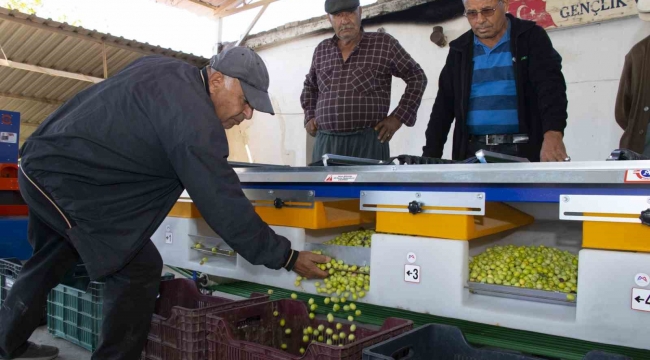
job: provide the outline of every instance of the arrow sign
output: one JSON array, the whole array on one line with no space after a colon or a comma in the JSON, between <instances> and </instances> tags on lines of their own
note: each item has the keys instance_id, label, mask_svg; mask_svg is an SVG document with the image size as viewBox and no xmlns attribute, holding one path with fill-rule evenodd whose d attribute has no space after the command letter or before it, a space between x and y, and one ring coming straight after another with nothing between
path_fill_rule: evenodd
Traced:
<instances>
[{"instance_id":1,"label":"arrow sign","mask_svg":"<svg viewBox=\"0 0 650 360\"><path fill-rule=\"evenodd\" d=\"M632 309L639 311L650 312L650 290L646 289L633 288L632 291L631 304Z\"/></svg>"},{"instance_id":2,"label":"arrow sign","mask_svg":"<svg viewBox=\"0 0 650 360\"><path fill-rule=\"evenodd\" d=\"M420 266L412 265L405 265L404 274L404 278L406 282L416 283L420 283L421 271Z\"/></svg>"}]
</instances>

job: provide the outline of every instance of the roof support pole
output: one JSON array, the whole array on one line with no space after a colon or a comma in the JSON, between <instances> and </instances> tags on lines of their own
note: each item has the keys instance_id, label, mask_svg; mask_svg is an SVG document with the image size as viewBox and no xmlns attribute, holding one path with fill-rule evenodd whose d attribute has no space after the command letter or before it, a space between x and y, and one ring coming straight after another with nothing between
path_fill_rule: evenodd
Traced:
<instances>
[{"instance_id":1,"label":"roof support pole","mask_svg":"<svg viewBox=\"0 0 650 360\"><path fill-rule=\"evenodd\" d=\"M274 2L278 1L280 0L260 0L260 1L249 3L236 8L220 10L215 13L215 16L221 17L225 17L229 16L245 11L262 6L265 6Z\"/></svg>"},{"instance_id":2,"label":"roof support pole","mask_svg":"<svg viewBox=\"0 0 650 360\"><path fill-rule=\"evenodd\" d=\"M108 74L107 57L106 47L105 43L102 43L102 49L103 61L104 79L108 78Z\"/></svg>"},{"instance_id":3,"label":"roof support pole","mask_svg":"<svg viewBox=\"0 0 650 360\"><path fill-rule=\"evenodd\" d=\"M11 68L34 72L50 75L50 76L61 77L94 83L98 83L104 80L103 79L82 74L63 71L28 64L11 61L4 59L0 59L0 66L10 67Z\"/></svg>"},{"instance_id":4,"label":"roof support pole","mask_svg":"<svg viewBox=\"0 0 650 360\"><path fill-rule=\"evenodd\" d=\"M50 99L33 97L15 94L0 92L0 97L2 97L19 100L23 100L37 102L52 105L58 106L63 104L65 102L58 100Z\"/></svg>"},{"instance_id":5,"label":"roof support pole","mask_svg":"<svg viewBox=\"0 0 650 360\"><path fill-rule=\"evenodd\" d=\"M260 10L256 16L248 27L245 32L237 43L236 46L240 46L245 40L248 36L250 32L260 18L268 7L269 5L270 4L265 4Z\"/></svg>"}]
</instances>

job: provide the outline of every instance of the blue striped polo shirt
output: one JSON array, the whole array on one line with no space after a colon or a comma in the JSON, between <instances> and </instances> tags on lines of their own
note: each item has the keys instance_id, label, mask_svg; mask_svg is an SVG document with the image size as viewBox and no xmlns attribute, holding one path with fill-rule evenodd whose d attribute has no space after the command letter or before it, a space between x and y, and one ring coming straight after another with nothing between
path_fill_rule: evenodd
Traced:
<instances>
[{"instance_id":1,"label":"blue striped polo shirt","mask_svg":"<svg viewBox=\"0 0 650 360\"><path fill-rule=\"evenodd\" d=\"M507 31L497 44L491 49L480 42L478 38L474 35L474 62L472 84L470 96L468 118L467 122L470 134L475 135L502 134L511 134L518 133L519 129L517 106L517 96L514 69L510 47L510 35L511 29L510 20L508 19Z\"/></svg>"}]
</instances>

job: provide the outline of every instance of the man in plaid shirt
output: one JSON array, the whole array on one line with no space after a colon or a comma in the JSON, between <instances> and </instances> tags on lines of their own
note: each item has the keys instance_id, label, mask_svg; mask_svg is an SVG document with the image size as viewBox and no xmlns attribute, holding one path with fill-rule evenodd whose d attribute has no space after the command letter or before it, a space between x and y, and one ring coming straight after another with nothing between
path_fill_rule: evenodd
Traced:
<instances>
[{"instance_id":1,"label":"man in plaid shirt","mask_svg":"<svg viewBox=\"0 0 650 360\"><path fill-rule=\"evenodd\" d=\"M332 154L384 160L390 158L389 142L402 124L410 127L415 124L418 110L428 81L422 69L393 37L384 33L364 32L361 26L361 11L359 0L326 0L325 9L336 34L333 38L325 40L318 45L314 53L310 70L306 77L301 102L305 115L305 126L308 133L316 138L312 160L316 162L325 154ZM387 117L390 105L392 75L398 77L407 83L406 90L394 111Z\"/></svg>"}]
</instances>

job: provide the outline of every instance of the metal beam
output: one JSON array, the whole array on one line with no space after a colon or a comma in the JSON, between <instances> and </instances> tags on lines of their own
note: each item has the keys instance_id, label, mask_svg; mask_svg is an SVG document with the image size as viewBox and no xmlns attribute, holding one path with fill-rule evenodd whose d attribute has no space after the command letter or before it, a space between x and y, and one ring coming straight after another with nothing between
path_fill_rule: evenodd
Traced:
<instances>
[{"instance_id":1,"label":"metal beam","mask_svg":"<svg viewBox=\"0 0 650 360\"><path fill-rule=\"evenodd\" d=\"M26 123L21 121L21 125L20 123L21 128L26 127L34 128L38 128L40 125L40 123Z\"/></svg>"},{"instance_id":2,"label":"metal beam","mask_svg":"<svg viewBox=\"0 0 650 360\"><path fill-rule=\"evenodd\" d=\"M262 6L268 5L279 0L261 0L256 2L241 6L237 8L231 9L227 9L220 11L216 12L215 16L221 17L225 17L229 16L245 11Z\"/></svg>"},{"instance_id":3,"label":"metal beam","mask_svg":"<svg viewBox=\"0 0 650 360\"><path fill-rule=\"evenodd\" d=\"M56 106L60 105L64 103L64 101L56 100L52 99L40 98L34 97L8 93L2 92L0 92L0 97L22 100L37 102L46 104L51 105L56 105Z\"/></svg>"},{"instance_id":4,"label":"metal beam","mask_svg":"<svg viewBox=\"0 0 650 360\"><path fill-rule=\"evenodd\" d=\"M221 18L217 18L217 41L214 48L213 49L213 55L215 55L219 53L220 52L220 48L222 44L223 28L223 19Z\"/></svg>"},{"instance_id":5,"label":"metal beam","mask_svg":"<svg viewBox=\"0 0 650 360\"><path fill-rule=\"evenodd\" d=\"M86 75L64 71L57 70L33 65L0 59L0 66L3 66L11 68L34 72L50 75L50 76L61 77L94 83L98 83L104 80L103 79Z\"/></svg>"},{"instance_id":6,"label":"metal beam","mask_svg":"<svg viewBox=\"0 0 650 360\"><path fill-rule=\"evenodd\" d=\"M102 45L102 55L104 75L104 79L106 79L108 78L108 74L107 57L106 46L104 42Z\"/></svg>"},{"instance_id":7,"label":"metal beam","mask_svg":"<svg viewBox=\"0 0 650 360\"><path fill-rule=\"evenodd\" d=\"M189 2L206 7L216 11L216 10L220 9L218 7L206 2L199 0L188 0Z\"/></svg>"},{"instance_id":8,"label":"metal beam","mask_svg":"<svg viewBox=\"0 0 650 360\"><path fill-rule=\"evenodd\" d=\"M248 27L243 35L237 43L236 46L240 46L249 34L252 29L263 14L268 7L270 5L266 4L260 10L256 16Z\"/></svg>"},{"instance_id":9,"label":"metal beam","mask_svg":"<svg viewBox=\"0 0 650 360\"><path fill-rule=\"evenodd\" d=\"M225 0L220 4L218 5L215 11L215 16L218 16L218 14L229 8L231 6L240 2L242 0Z\"/></svg>"},{"instance_id":10,"label":"metal beam","mask_svg":"<svg viewBox=\"0 0 650 360\"><path fill-rule=\"evenodd\" d=\"M244 1L246 0L236 0L235 2L225 7L222 6L220 11L224 11L228 9L232 9L237 7L243 4L245 5L248 4Z\"/></svg>"}]
</instances>

